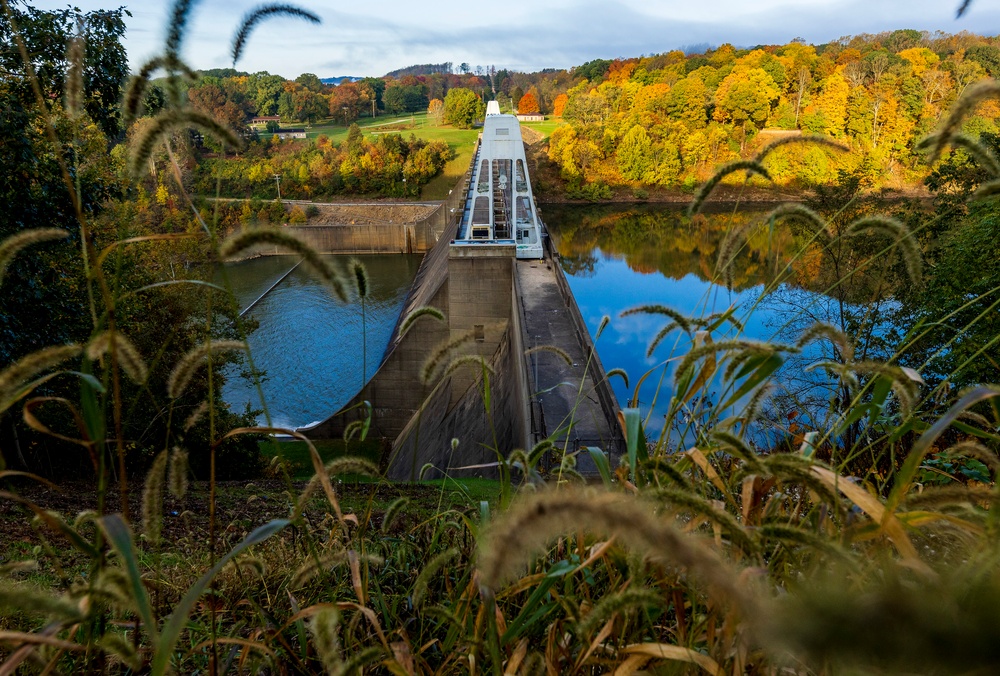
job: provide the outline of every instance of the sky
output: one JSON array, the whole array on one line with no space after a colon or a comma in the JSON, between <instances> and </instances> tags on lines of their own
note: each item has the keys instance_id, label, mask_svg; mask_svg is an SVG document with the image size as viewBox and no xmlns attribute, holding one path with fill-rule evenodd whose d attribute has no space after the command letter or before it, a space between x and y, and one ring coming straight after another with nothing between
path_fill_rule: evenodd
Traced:
<instances>
[{"instance_id":1,"label":"sky","mask_svg":"<svg viewBox=\"0 0 1000 676\"><path fill-rule=\"evenodd\" d=\"M307 71L322 78L340 76L378 76L413 64L450 62L531 72L546 68L569 68L593 59L639 56L695 46L783 44L798 36L817 45L845 36L906 28L953 33L963 30L988 35L1000 34L1000 5L989 0L975 0L961 20L954 17L960 0L670 0L510 0L489 3L464 0L380 0L370 3L300 0L294 4L318 14L324 20L317 26L282 16L260 25L250 38L237 68L252 72L265 70L291 79ZM230 44L244 14L262 3L256 0L201 0L196 2L182 52L187 62L196 69L231 67ZM125 6L132 13L125 42L133 68L161 51L170 3L163 0L77 0L71 4L85 11ZM43 9L66 8L68 1L34 0L33 5Z\"/></svg>"}]
</instances>

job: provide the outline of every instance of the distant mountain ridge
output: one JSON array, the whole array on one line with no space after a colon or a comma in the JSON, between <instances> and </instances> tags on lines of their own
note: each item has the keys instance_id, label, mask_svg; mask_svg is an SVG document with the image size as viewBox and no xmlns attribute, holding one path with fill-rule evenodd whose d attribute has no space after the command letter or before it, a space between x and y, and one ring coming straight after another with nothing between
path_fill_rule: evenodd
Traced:
<instances>
[{"instance_id":1,"label":"distant mountain ridge","mask_svg":"<svg viewBox=\"0 0 1000 676\"><path fill-rule=\"evenodd\" d=\"M326 85L338 85L345 81L353 82L357 82L365 78L357 76L341 76L337 77L320 78L321 82Z\"/></svg>"}]
</instances>

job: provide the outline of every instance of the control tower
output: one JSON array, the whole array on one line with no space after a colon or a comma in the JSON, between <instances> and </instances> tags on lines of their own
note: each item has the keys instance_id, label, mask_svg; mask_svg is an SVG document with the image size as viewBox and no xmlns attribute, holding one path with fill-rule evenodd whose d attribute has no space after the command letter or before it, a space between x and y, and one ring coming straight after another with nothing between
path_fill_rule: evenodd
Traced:
<instances>
[{"instance_id":1,"label":"control tower","mask_svg":"<svg viewBox=\"0 0 1000 676\"><path fill-rule=\"evenodd\" d=\"M519 123L515 115L501 114L498 102L489 101L483 129L465 202L464 212L453 246L466 246L515 245L516 258L537 259L543 258L542 227L535 207Z\"/></svg>"}]
</instances>

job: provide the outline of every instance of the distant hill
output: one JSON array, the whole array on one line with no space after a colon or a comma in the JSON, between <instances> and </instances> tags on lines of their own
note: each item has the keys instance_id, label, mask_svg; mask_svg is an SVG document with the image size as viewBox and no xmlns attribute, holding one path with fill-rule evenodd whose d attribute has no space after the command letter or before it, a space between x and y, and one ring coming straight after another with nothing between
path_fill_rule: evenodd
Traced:
<instances>
[{"instance_id":1,"label":"distant hill","mask_svg":"<svg viewBox=\"0 0 1000 676\"><path fill-rule=\"evenodd\" d=\"M355 82L365 79L357 76L340 76L338 77L320 78L321 82L326 85L331 85L335 86L340 84L344 81Z\"/></svg>"},{"instance_id":2,"label":"distant hill","mask_svg":"<svg viewBox=\"0 0 1000 676\"><path fill-rule=\"evenodd\" d=\"M392 71L386 74L386 77L392 77L397 78L409 75L416 76L422 75L445 74L451 74L453 63L449 62L437 64L422 64L414 65Z\"/></svg>"}]
</instances>

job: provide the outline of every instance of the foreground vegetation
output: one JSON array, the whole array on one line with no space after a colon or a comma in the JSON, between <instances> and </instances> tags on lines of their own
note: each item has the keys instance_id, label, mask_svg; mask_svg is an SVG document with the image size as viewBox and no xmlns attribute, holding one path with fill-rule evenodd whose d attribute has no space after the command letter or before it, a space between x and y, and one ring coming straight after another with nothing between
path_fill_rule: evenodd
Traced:
<instances>
[{"instance_id":1,"label":"foreground vegetation","mask_svg":"<svg viewBox=\"0 0 1000 676\"><path fill-rule=\"evenodd\" d=\"M297 252L339 299L367 294L366 272L353 265L349 279L279 229L257 228L222 233L213 214L193 207L183 151L189 126L237 148L243 141L218 121L186 106L178 92L188 69L176 59L190 3L175 2L165 53L132 84L123 109L128 118L156 68L164 69L166 107L134 140L129 153L106 153L116 117L94 105L92 62L75 40L61 72L4 79L6 141L20 150L4 157L24 184L4 184L13 205L0 242L3 321L0 386L5 524L31 523L6 545L0 568L0 647L5 671L84 673L356 673L634 673L645 668L667 673L991 673L1000 666L994 617L1000 593L995 509L1000 387L995 385L997 262L987 260L1000 167L991 148L958 133L976 103L1000 96L994 81L970 89L927 144L934 162L951 146L965 149L935 167L939 198L934 214L914 213L912 222L856 211L857 195L819 190L819 204L782 206L761 220L734 219L717 250L715 279L732 284L734 252L761 244L778 220L794 221L804 246L788 248L776 265L804 265L829 292L852 283L857 293L956 285L943 304L915 303L913 321L896 343L868 329L865 316L840 315L844 324L807 322L789 342L765 344L741 339L735 311L688 318L659 305L631 311L664 318L650 349L677 366L657 390L669 403L662 435L648 439L637 391L653 372L632 375L633 402L620 413L627 447L617 463L600 449L586 449L601 473L587 486L576 473L576 458L549 441L499 457L499 483L446 480L438 486L391 486L380 480L378 463L320 447L292 431L250 426L254 412L234 416L219 400L220 365L243 350L250 326L239 319L224 280L213 283L217 262L264 241ZM771 415L780 369L811 344L821 344L830 357L809 365L825 382L823 407L777 417ZM723 168L694 196L692 214L726 174L769 175L759 156ZM277 433L297 436L297 449L265 461L259 445ZM79 499L67 499L49 479L61 471L93 477L88 489L64 483ZM344 444L374 455L364 419L349 427ZM15 23L33 19L6 6L5 40L20 45ZM967 276L924 276L924 255ZM223 485L240 471L272 477ZM312 479L294 481L307 458ZM242 26L244 40L261 13ZM250 377L261 377L246 354Z\"/></svg>"}]
</instances>

